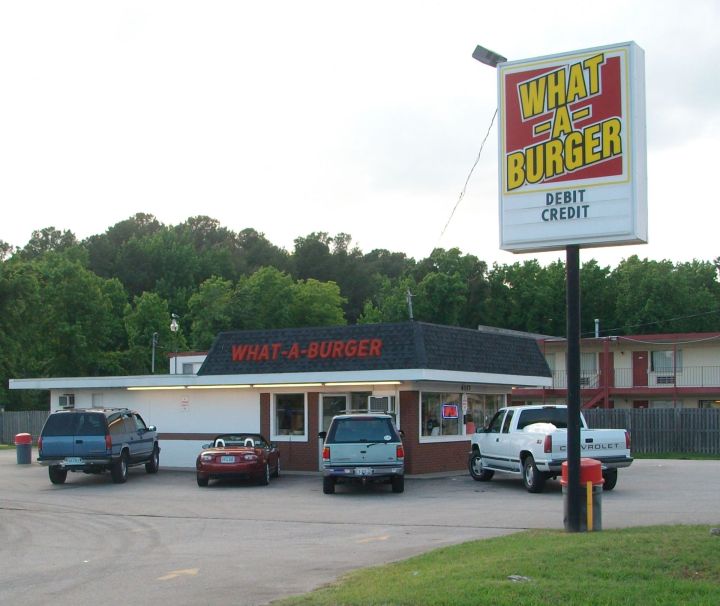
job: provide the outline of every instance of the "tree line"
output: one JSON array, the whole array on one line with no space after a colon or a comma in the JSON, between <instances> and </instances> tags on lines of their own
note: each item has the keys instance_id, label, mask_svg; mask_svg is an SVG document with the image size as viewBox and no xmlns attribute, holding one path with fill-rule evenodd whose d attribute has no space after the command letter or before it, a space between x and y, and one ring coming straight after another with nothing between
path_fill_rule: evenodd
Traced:
<instances>
[{"instance_id":1,"label":"tree line","mask_svg":"<svg viewBox=\"0 0 720 606\"><path fill-rule=\"evenodd\" d=\"M220 331L406 321L412 312L414 320L474 328L485 325L554 336L565 335L565 266L560 260L545 266L532 259L509 264L489 264L456 248L436 248L426 259L416 260L403 253L380 249L365 253L353 245L351 235L316 232L296 239L291 253L273 244L254 228L234 232L208 216L196 216L176 226L165 226L150 214L137 214L110 227L105 233L79 241L72 232L49 227L35 232L24 247L15 249L0 240L0 405L8 409L47 407L46 394L7 390L8 378L150 374L154 342L157 356L156 373L167 373L166 356L176 350L206 351ZM682 263L649 260L631 256L612 269L590 260L581 267L582 332L591 337L595 320L600 319L603 335L720 331L720 259ZM171 314L178 316L179 331L170 331Z\"/></svg>"}]
</instances>

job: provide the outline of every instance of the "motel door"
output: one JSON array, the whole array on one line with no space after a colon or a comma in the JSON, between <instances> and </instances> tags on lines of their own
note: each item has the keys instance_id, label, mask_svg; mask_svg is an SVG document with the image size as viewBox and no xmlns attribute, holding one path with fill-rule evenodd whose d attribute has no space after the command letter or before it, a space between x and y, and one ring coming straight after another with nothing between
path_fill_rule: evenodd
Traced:
<instances>
[{"instance_id":1,"label":"motel door","mask_svg":"<svg viewBox=\"0 0 720 606\"><path fill-rule=\"evenodd\" d=\"M634 351L632 356L633 376L633 386L648 386L648 372L649 366L648 359L650 354L646 351Z\"/></svg>"}]
</instances>

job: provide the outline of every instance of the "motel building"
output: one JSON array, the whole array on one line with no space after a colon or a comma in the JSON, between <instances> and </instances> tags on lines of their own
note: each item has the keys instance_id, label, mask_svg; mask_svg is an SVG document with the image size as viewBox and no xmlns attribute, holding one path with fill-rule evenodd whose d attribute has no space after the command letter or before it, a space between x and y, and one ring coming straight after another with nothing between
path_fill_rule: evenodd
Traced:
<instances>
[{"instance_id":1,"label":"motel building","mask_svg":"<svg viewBox=\"0 0 720 606\"><path fill-rule=\"evenodd\" d=\"M582 339L580 345L580 391L582 409L625 409L708 409L720 407L720 332L670 333L597 337ZM516 388L512 395L512 404L548 403L546 404L566 403L568 388L567 357L567 340L558 338L541 338L538 343L552 373L552 384L548 387Z\"/></svg>"},{"instance_id":2,"label":"motel building","mask_svg":"<svg viewBox=\"0 0 720 606\"><path fill-rule=\"evenodd\" d=\"M407 474L419 474L466 469L470 434L500 407L510 403L513 388L549 388L552 384L552 374L535 335L482 327L478 330L415 322L268 330L231 331L218 334L208 354L180 355L170 359L170 375L12 379L9 388L50 390L50 409L101 407L127 407L138 411L147 423L158 427L163 468L193 469L198 451L217 434L236 431L259 432L279 446L283 470L318 471L322 449L318 433L327 429L334 414L389 413L404 436Z\"/></svg>"}]
</instances>

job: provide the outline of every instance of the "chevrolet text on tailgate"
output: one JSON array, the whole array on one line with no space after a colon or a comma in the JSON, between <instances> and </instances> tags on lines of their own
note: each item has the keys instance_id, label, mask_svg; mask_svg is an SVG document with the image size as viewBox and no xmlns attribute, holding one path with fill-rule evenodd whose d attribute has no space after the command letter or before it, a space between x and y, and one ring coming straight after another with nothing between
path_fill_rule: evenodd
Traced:
<instances>
[{"instance_id":1,"label":"chevrolet text on tailgate","mask_svg":"<svg viewBox=\"0 0 720 606\"><path fill-rule=\"evenodd\" d=\"M468 465L471 476L478 481L489 481L496 471L521 475L525 486L530 493L542 492L546 480L561 475L563 462L567 459L567 407L558 405L550 406L534 405L501 408L493 417L487 427L478 429L472 436ZM634 461L630 454L630 437L628 431L621 429L589 429L581 413L580 417L581 429L581 457L590 457L601 462L604 482L603 490L612 490L616 485L618 468L627 467Z\"/></svg>"}]
</instances>

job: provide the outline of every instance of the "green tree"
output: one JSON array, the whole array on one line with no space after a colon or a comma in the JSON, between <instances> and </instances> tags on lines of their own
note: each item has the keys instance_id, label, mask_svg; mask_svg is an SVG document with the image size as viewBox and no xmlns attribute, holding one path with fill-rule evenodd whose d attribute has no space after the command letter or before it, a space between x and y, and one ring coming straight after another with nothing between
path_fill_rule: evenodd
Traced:
<instances>
[{"instance_id":1,"label":"green tree","mask_svg":"<svg viewBox=\"0 0 720 606\"><path fill-rule=\"evenodd\" d=\"M171 316L167 301L155 293L148 292L134 298L132 305L128 304L125 311L124 320L128 337L127 365L132 374L150 374L152 367L152 353L153 335L157 334L156 347L155 373L167 374L167 357L177 351L186 350L187 344L182 327L175 334L170 330Z\"/></svg>"},{"instance_id":2,"label":"green tree","mask_svg":"<svg viewBox=\"0 0 720 606\"><path fill-rule=\"evenodd\" d=\"M232 328L232 309L234 288L231 281L214 276L202 283L198 291L191 296L188 303L188 313L190 320L190 339L191 345L194 349L203 350L208 349L218 333Z\"/></svg>"},{"instance_id":3,"label":"green tree","mask_svg":"<svg viewBox=\"0 0 720 606\"><path fill-rule=\"evenodd\" d=\"M543 268L536 259L502 266L495 264L489 274L489 287L486 305L490 325L500 327L542 334L552 334L562 324L557 320L564 317L565 300L564 289L565 278L564 265L559 261Z\"/></svg>"},{"instance_id":4,"label":"green tree","mask_svg":"<svg viewBox=\"0 0 720 606\"><path fill-rule=\"evenodd\" d=\"M643 334L657 332L676 332L718 329L718 285L713 264L696 262L675 265L669 260L653 261L632 256L619 264L611 274L611 282L617 297L616 324L618 331L625 334Z\"/></svg>"},{"instance_id":5,"label":"green tree","mask_svg":"<svg viewBox=\"0 0 720 606\"><path fill-rule=\"evenodd\" d=\"M112 345L113 327L113 303L107 293L105 281L86 269L81 263L69 259L62 255L49 253L33 263L38 277L41 304L40 315L35 320L40 327L43 338L42 375L47 376L95 376L101 373L103 353Z\"/></svg>"},{"instance_id":6,"label":"green tree","mask_svg":"<svg viewBox=\"0 0 720 606\"><path fill-rule=\"evenodd\" d=\"M21 253L22 257L28 260L37 258L48 252L63 252L77 246L78 242L75 236L72 232L67 230L61 231L53 227L49 227L33 231L32 236L27 245L22 249Z\"/></svg>"},{"instance_id":7,"label":"green tree","mask_svg":"<svg viewBox=\"0 0 720 606\"><path fill-rule=\"evenodd\" d=\"M4 405L8 410L32 408L39 403L37 399L39 394L34 392L8 390L8 378L27 378L37 376L40 372L38 361L42 344L42 335L37 320L42 314L41 308L40 289L36 274L28 264L23 262L5 262L0 260L0 353L0 405Z\"/></svg>"},{"instance_id":8,"label":"green tree","mask_svg":"<svg viewBox=\"0 0 720 606\"><path fill-rule=\"evenodd\" d=\"M435 323L449 325L458 325L467 299L467 287L458 274L433 273L425 274L417 287L414 300L415 319Z\"/></svg>"},{"instance_id":9,"label":"green tree","mask_svg":"<svg viewBox=\"0 0 720 606\"><path fill-rule=\"evenodd\" d=\"M233 323L237 328L252 329L284 328L292 326L292 321L290 312L294 290L294 284L292 278L287 274L271 267L266 267L260 269L247 278L241 278L236 287L233 299Z\"/></svg>"},{"instance_id":10,"label":"green tree","mask_svg":"<svg viewBox=\"0 0 720 606\"><path fill-rule=\"evenodd\" d=\"M290 321L293 327L308 326L329 326L346 324L343 309L344 300L340 293L340 288L333 282L322 282L312 279L298 281L294 286L290 307Z\"/></svg>"},{"instance_id":11,"label":"green tree","mask_svg":"<svg viewBox=\"0 0 720 606\"><path fill-rule=\"evenodd\" d=\"M417 285L410 275L397 280L391 280L385 276L380 279L380 285L374 297L366 301L362 312L358 319L358 323L398 322L409 321L410 315L408 297L414 300L414 295L417 291ZM415 319L417 318L413 312Z\"/></svg>"}]
</instances>

